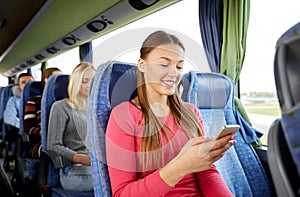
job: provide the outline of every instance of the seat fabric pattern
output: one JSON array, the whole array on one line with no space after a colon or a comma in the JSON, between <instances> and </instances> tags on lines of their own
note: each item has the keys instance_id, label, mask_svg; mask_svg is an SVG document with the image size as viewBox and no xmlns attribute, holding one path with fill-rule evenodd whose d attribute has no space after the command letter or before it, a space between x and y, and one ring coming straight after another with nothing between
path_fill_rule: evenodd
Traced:
<instances>
[{"instance_id":1,"label":"seat fabric pattern","mask_svg":"<svg viewBox=\"0 0 300 197\"><path fill-rule=\"evenodd\" d=\"M69 81L69 75L63 74L55 74L50 77L47 82L44 90L42 98L41 119L42 141L42 149L47 151L47 135L48 123L51 107L54 102L66 98L68 98L68 94L67 90ZM59 180L59 173L57 169L55 169L53 163L49 163L48 178L47 182L52 191L51 196L54 197L89 197L94 196L94 192L84 192L70 191L62 189Z\"/></svg>"},{"instance_id":2,"label":"seat fabric pattern","mask_svg":"<svg viewBox=\"0 0 300 197\"><path fill-rule=\"evenodd\" d=\"M287 143L291 153L293 157L293 160L296 165L299 177L300 177L300 134L299 136L300 126L299 122L300 118L300 107L299 107L292 113L286 114L282 114L281 124L284 131L285 138L287 139Z\"/></svg>"},{"instance_id":3,"label":"seat fabric pattern","mask_svg":"<svg viewBox=\"0 0 300 197\"><path fill-rule=\"evenodd\" d=\"M6 107L7 103L11 96L13 96L12 91L12 87L16 85L9 84L8 86L4 87L4 88L1 93L1 97L0 110L0 120L1 118L3 122L2 123L2 138L5 139L5 134L6 130L4 120L3 121L4 117L4 111Z\"/></svg>"},{"instance_id":4,"label":"seat fabric pattern","mask_svg":"<svg viewBox=\"0 0 300 197\"><path fill-rule=\"evenodd\" d=\"M57 75L52 75L48 80L45 86L41 102L41 118L42 146L42 150L47 150L47 133L49 117L50 112L52 104L56 101L67 97L67 88L68 84L69 76L64 74L55 74ZM49 187L56 187L60 186L59 179L59 175L57 169L54 168L53 164L50 163L49 167L48 176L48 183Z\"/></svg>"},{"instance_id":5,"label":"seat fabric pattern","mask_svg":"<svg viewBox=\"0 0 300 197\"><path fill-rule=\"evenodd\" d=\"M24 115L26 107L27 102L32 98L37 96L42 95L42 83L39 81L30 81L28 82L27 82L22 91L20 105L20 132L23 133L24 131Z\"/></svg>"},{"instance_id":6,"label":"seat fabric pattern","mask_svg":"<svg viewBox=\"0 0 300 197\"><path fill-rule=\"evenodd\" d=\"M182 95L182 99L196 105L200 111L203 118L205 130L207 136L214 136L217 134L221 127L227 124L238 124L242 127L237 133L237 143L227 151L223 157L215 163L216 166L228 187L235 196L271 196L271 189L262 165L251 143L256 142L261 133L252 128L236 111L234 105L234 86L232 80L228 77L224 75L216 73L201 73L192 71L185 74L182 81L183 90Z\"/></svg>"},{"instance_id":7,"label":"seat fabric pattern","mask_svg":"<svg viewBox=\"0 0 300 197\"><path fill-rule=\"evenodd\" d=\"M108 171L107 169L105 145L105 138L106 128L110 113L113 107L124 101L129 101L135 93L136 86L136 70L137 66L135 64L131 64L120 62L112 61L103 64L99 66L94 77L93 83L87 107L89 123L88 124L88 128L89 148L91 152L91 163L94 181L94 192L96 197L111 196L111 190Z\"/></svg>"}]
</instances>

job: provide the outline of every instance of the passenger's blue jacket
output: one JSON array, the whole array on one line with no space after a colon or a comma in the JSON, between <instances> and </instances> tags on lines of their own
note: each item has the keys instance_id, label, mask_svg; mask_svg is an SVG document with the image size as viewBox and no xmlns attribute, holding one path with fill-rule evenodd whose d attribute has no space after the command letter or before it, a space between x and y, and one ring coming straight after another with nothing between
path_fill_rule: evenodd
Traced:
<instances>
[{"instance_id":1,"label":"passenger's blue jacket","mask_svg":"<svg viewBox=\"0 0 300 197\"><path fill-rule=\"evenodd\" d=\"M20 111L20 101L21 91L18 86L14 86L12 89L13 95L8 101L3 116L5 125L6 124L8 124L17 128L20 128L19 109Z\"/></svg>"}]
</instances>

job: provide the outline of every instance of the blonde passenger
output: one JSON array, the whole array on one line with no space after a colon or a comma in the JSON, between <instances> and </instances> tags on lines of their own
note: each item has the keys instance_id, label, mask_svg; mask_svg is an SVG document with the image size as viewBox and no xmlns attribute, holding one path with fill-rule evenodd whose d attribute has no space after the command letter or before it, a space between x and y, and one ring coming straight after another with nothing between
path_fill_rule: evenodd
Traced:
<instances>
[{"instance_id":1,"label":"blonde passenger","mask_svg":"<svg viewBox=\"0 0 300 197\"><path fill-rule=\"evenodd\" d=\"M85 139L87 134L87 116L86 111L87 101L90 89L91 83L95 73L95 69L92 64L86 62L82 62L75 67L70 77L68 89L69 98L58 101L54 103L51 109L49 121L47 141L47 148L62 156L63 161L67 164L60 169L60 183L64 189L74 191L93 191L93 186L92 175L90 165L90 156L89 151L85 143Z\"/></svg>"}]
</instances>

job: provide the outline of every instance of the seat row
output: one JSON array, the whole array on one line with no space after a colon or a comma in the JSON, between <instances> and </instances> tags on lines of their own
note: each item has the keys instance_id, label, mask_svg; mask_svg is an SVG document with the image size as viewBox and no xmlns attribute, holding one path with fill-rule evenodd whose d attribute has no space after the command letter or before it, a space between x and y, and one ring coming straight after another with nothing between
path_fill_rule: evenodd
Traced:
<instances>
[{"instance_id":1,"label":"seat row","mask_svg":"<svg viewBox=\"0 0 300 197\"><path fill-rule=\"evenodd\" d=\"M225 156L216 163L217 168L220 172L227 185L235 196L272 196L270 184L259 158L251 144L258 140L256 131L243 120L236 111L234 105L234 86L232 80L224 75L213 73L201 73L192 71L184 75L182 82L182 100L195 104L201 112L205 125L205 129L208 135L215 135L224 124L239 124L241 127L237 135L237 144L226 152ZM91 162L94 179L94 192L95 196L111 196L111 191L109 177L107 169L105 145L105 135L108 118L112 109L121 102L131 100L136 94L135 90L137 86L136 77L137 65L112 61L103 64L98 67L95 75L87 109L89 122L88 126L88 130L91 158Z\"/></svg>"},{"instance_id":2,"label":"seat row","mask_svg":"<svg viewBox=\"0 0 300 197\"><path fill-rule=\"evenodd\" d=\"M128 101L136 95L136 89L137 85L136 78L136 65L122 62L110 61L99 66L95 74L88 102L87 112L88 118L88 137L94 183L94 192L76 192L63 190L60 185L58 173L58 168L63 167L63 162L60 157L47 150L47 130L50 110L53 103L58 100L68 97L67 90L69 75L59 74L54 75L49 78L44 90L42 98L41 117L42 143L42 154L40 159L39 186L44 194L48 194L52 196L112 196L106 160L105 141L105 135L108 118L113 107L124 101ZM237 135L237 139L238 143L232 148L228 150L223 158L216 163L217 168L229 188L235 196L271 196L272 194L269 181L263 168L259 158L251 144L258 139L254 129L253 129L239 116L234 107L234 86L232 80L224 75L213 73L201 73L192 71L184 75L181 86L182 92L181 96L184 101L195 104L201 112L205 125L205 129L208 135L215 135L224 124L239 124L241 127ZM39 94L39 82L33 81L25 85L21 107L24 113L24 108L27 101L32 97ZM20 155L20 160L27 156L25 147ZM25 135L21 126L20 132L21 136ZM23 137L23 143L27 138Z\"/></svg>"}]
</instances>

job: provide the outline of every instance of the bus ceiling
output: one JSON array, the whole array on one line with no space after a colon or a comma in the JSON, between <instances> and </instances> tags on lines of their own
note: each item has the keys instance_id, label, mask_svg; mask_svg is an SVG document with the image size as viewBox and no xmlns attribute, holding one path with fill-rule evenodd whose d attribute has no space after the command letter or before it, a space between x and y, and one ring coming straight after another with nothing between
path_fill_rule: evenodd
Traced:
<instances>
[{"instance_id":1,"label":"bus ceiling","mask_svg":"<svg viewBox=\"0 0 300 197\"><path fill-rule=\"evenodd\" d=\"M29 68L35 65L73 48L103 35L145 16L155 12L182 0L111 0L107 1L93 0L86 1L78 0L28 0L24 1L10 0L0 0L0 73L5 76L12 76L21 71Z\"/></svg>"}]
</instances>

